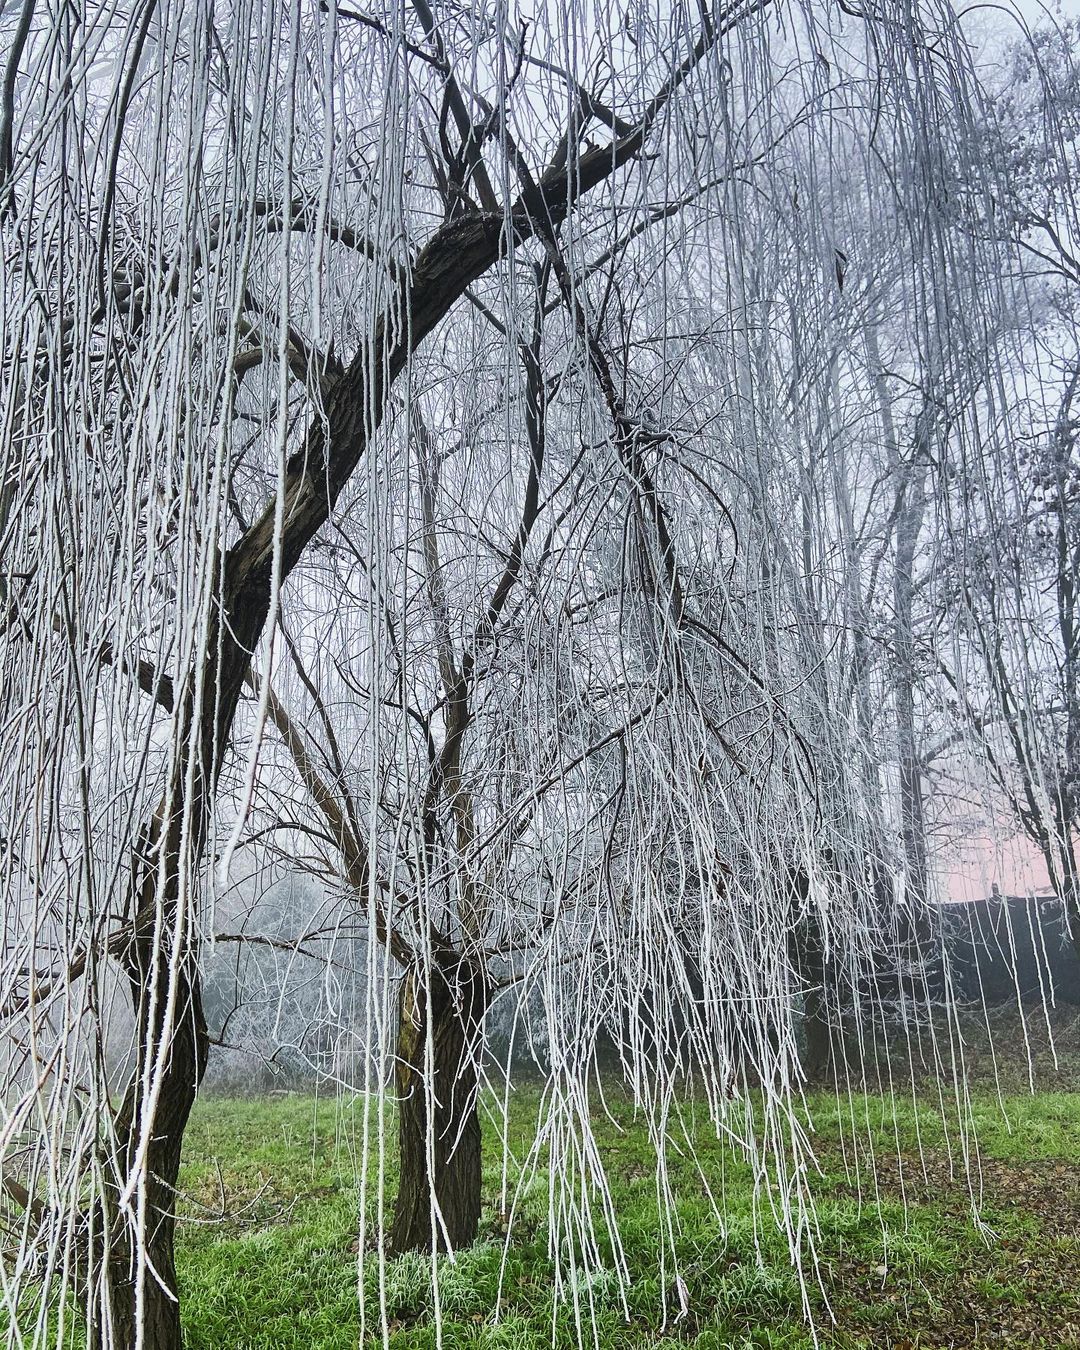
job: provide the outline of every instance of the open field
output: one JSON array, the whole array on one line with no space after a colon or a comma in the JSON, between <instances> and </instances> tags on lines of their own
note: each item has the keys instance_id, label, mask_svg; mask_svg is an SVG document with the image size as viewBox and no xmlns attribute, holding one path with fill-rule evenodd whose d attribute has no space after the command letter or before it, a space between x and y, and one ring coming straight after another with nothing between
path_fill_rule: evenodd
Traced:
<instances>
[{"instance_id":1,"label":"open field","mask_svg":"<svg viewBox=\"0 0 1080 1350\"><path fill-rule=\"evenodd\" d=\"M977 1231L954 1126L943 1128L940 1108L929 1100L894 1104L881 1095L811 1098L822 1175L817 1182L821 1287L810 1295L822 1342L831 1346L1080 1346L1080 1092L1005 1096L981 1090L971 1108L979 1142L974 1185L986 1231ZM189 1341L193 1347L342 1350L357 1344L360 1328L357 1276L359 1110L307 1096L290 1095L259 1101L204 1097L189 1130L181 1183L186 1196L179 1262ZM691 1162L672 1156L672 1181L678 1192L676 1244L689 1312L676 1323L680 1302L657 1268L660 1227L650 1144L629 1103L615 1096L610 1122L598 1111L593 1124L609 1171L632 1281L624 1310L613 1274L593 1274L577 1290L586 1308L591 1297L602 1347L811 1346L785 1244L766 1219L755 1228L752 1176L688 1102L690 1133L726 1222L721 1231ZM440 1269L445 1346L529 1349L577 1344L572 1300L555 1312L546 1237L547 1177L539 1172L520 1213L505 1263L498 1203L500 1151L495 1129L486 1129L486 1206L482 1241ZM389 1262L384 1291L393 1347L435 1346L429 1268L418 1258ZM514 1097L508 1138L520 1157L529 1139L539 1098L528 1088ZM376 1261L365 1272L365 1297L377 1323ZM502 1316L492 1316L502 1270ZM877 1156L878 1211L870 1156ZM859 1145L851 1147L851 1120L856 1120Z\"/></svg>"}]
</instances>

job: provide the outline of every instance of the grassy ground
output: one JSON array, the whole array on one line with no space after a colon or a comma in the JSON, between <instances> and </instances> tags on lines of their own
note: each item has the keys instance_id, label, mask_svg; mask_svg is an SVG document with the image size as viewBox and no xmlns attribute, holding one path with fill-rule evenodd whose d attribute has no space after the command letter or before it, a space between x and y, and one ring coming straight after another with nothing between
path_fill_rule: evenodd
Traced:
<instances>
[{"instance_id":1,"label":"grassy ground","mask_svg":"<svg viewBox=\"0 0 1080 1350\"><path fill-rule=\"evenodd\" d=\"M940 1105L929 1097L896 1105L886 1095L820 1096L810 1101L822 1174L815 1180L821 1284L810 1296L823 1344L839 1347L1080 1346L1080 1092L1005 1096L981 1089L972 1103L979 1148L973 1183L985 1229L975 1227L958 1130L943 1127ZM202 1099L189 1129L182 1180L185 1196L180 1265L190 1345L245 1350L345 1350L359 1341L358 1232L359 1110L299 1095L260 1101ZM628 1101L614 1099L610 1121L598 1109L592 1122L612 1185L631 1282L624 1308L610 1260L575 1286L587 1322L591 1302L599 1347L803 1347L812 1345L786 1244L755 1202L752 1173L708 1128L699 1109L687 1108L689 1133L724 1220L719 1224L686 1145L671 1157L671 1182L678 1196L674 1241L684 1290L658 1268L662 1229L651 1146ZM487 1128L485 1218L480 1243L439 1268L445 1346L528 1349L577 1345L572 1287L557 1307L547 1241L548 1175L538 1171L522 1204L505 1260L499 1201L500 1150L495 1130ZM436 1346L429 1263L405 1257L385 1269L385 1306L394 1348ZM527 1089L513 1099L509 1135L513 1153L523 1157L532 1134L538 1097ZM364 1300L378 1326L377 1261L365 1262ZM492 1315L501 1286L501 1315Z\"/></svg>"}]
</instances>

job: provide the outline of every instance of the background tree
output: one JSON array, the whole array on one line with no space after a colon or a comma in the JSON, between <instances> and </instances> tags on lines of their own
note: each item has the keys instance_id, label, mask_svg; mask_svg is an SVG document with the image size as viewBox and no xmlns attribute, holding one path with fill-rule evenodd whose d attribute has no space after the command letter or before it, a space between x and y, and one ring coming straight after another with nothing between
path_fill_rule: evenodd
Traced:
<instances>
[{"instance_id":1,"label":"background tree","mask_svg":"<svg viewBox=\"0 0 1080 1350\"><path fill-rule=\"evenodd\" d=\"M1078 116L1075 24L1040 27L1006 49L1001 80L987 95L989 136L971 154L991 163L1000 187L991 194L967 192L958 196L958 216L971 236L1000 241L1014 319L998 363L1009 366L999 388L987 391L980 410L981 434L950 467L948 484L947 607L954 634L952 650L941 657L946 694L961 739L982 769L993 811L1003 811L1040 854L1052 887L1062 902L1075 945L1080 924L1077 793L1080 728L1077 677L1080 643L1076 622L1076 580L1080 563L1080 518L1077 514L1075 422L1078 270L1069 242L1074 235Z\"/></svg>"}]
</instances>

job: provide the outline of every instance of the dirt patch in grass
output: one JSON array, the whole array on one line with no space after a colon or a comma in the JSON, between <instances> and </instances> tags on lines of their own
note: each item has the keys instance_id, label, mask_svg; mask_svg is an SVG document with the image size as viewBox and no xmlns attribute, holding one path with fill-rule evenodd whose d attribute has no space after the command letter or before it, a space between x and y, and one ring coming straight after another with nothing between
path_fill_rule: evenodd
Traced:
<instances>
[{"instance_id":1,"label":"dirt patch in grass","mask_svg":"<svg viewBox=\"0 0 1080 1350\"><path fill-rule=\"evenodd\" d=\"M970 1181L955 1159L944 1150L879 1158L875 1167L882 1201L907 1201L915 1224L928 1224L939 1252L944 1253L941 1267L925 1274L842 1260L829 1262L830 1297L836 1297L838 1324L834 1344L904 1347L1080 1347L1080 1162L1056 1158L1016 1161L985 1157L973 1163ZM973 1202L987 1228L985 1246L972 1241Z\"/></svg>"},{"instance_id":2,"label":"dirt patch in grass","mask_svg":"<svg viewBox=\"0 0 1080 1350\"><path fill-rule=\"evenodd\" d=\"M933 1205L939 1213L970 1215L973 1204L994 1228L993 1214L1007 1210L1035 1218L1048 1232L1066 1235L1080 1231L1080 1161L1052 1158L1017 1161L984 1156L972 1158L969 1177L959 1161L942 1150L930 1150L923 1154L886 1155L877 1159L876 1174L883 1193L918 1204Z\"/></svg>"}]
</instances>

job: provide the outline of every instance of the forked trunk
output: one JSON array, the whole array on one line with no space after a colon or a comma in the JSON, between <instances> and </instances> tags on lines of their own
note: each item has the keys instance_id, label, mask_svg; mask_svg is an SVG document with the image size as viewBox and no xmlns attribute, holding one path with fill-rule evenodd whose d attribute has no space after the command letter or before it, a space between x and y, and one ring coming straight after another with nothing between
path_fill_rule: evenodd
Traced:
<instances>
[{"instance_id":1,"label":"forked trunk","mask_svg":"<svg viewBox=\"0 0 1080 1350\"><path fill-rule=\"evenodd\" d=\"M391 1229L392 1251L458 1250L476 1240L481 1205L481 1133L477 1097L488 991L485 971L471 960L451 954L432 962L429 982L425 971L415 967L407 973L401 988L396 1078L399 1118L400 1176Z\"/></svg>"}]
</instances>

